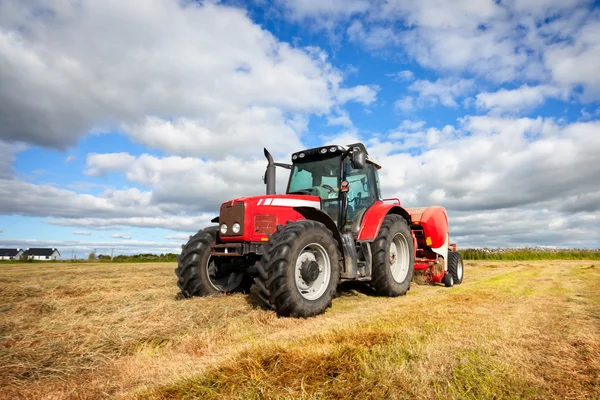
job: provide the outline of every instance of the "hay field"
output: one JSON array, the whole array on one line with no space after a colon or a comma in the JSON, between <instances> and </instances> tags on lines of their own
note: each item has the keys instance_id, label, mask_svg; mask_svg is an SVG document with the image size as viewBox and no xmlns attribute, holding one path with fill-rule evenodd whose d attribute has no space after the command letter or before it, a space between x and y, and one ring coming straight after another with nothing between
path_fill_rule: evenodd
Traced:
<instances>
[{"instance_id":1,"label":"hay field","mask_svg":"<svg viewBox=\"0 0 600 400\"><path fill-rule=\"evenodd\" d=\"M370 296L356 286L344 286L326 314L309 320L281 319L255 305L249 295L237 295L179 300L172 263L125 264L0 264L0 399L89 399L106 398L129 399L225 398L254 399L353 399L450 398L463 399L546 398L569 399L600 398L600 264L596 261L549 261L526 262L465 261L465 283L450 289L439 286L413 286L407 297L390 299Z\"/></svg>"}]
</instances>

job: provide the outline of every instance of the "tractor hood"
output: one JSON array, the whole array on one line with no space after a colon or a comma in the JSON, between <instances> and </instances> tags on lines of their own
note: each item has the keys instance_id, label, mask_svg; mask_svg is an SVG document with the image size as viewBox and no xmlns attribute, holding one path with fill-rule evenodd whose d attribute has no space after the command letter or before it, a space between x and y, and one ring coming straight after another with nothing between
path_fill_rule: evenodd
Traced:
<instances>
[{"instance_id":1,"label":"tractor hood","mask_svg":"<svg viewBox=\"0 0 600 400\"><path fill-rule=\"evenodd\" d=\"M310 207L321 209L321 202L319 196L295 195L266 195L247 197L242 197L222 203L219 216L219 236L223 242L261 242L268 241L268 236L276 230L276 226L291 221L304 219L299 213L295 211L293 207Z\"/></svg>"}]
</instances>

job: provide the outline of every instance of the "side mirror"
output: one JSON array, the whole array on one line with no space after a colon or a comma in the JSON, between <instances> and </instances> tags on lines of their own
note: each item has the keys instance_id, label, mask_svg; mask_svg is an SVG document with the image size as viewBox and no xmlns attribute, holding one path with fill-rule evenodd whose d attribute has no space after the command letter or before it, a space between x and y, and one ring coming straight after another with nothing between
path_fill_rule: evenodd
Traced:
<instances>
[{"instance_id":1,"label":"side mirror","mask_svg":"<svg viewBox=\"0 0 600 400\"><path fill-rule=\"evenodd\" d=\"M353 150L351 158L351 165L353 169L361 169L365 168L366 164L366 156L365 152L355 147Z\"/></svg>"}]
</instances>

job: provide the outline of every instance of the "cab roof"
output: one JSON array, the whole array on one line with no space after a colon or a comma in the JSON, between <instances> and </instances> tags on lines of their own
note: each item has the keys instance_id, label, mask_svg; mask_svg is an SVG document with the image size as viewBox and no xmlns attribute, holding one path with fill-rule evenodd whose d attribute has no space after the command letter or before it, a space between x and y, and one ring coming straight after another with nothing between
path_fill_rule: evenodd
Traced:
<instances>
[{"instance_id":1,"label":"cab roof","mask_svg":"<svg viewBox=\"0 0 600 400\"><path fill-rule=\"evenodd\" d=\"M348 145L328 145L307 149L293 153L291 157L293 163L312 161L345 154L351 149L358 148L366 153L366 161L374 165L377 169L381 169L383 167L376 161L370 157L363 143L355 143Z\"/></svg>"}]
</instances>

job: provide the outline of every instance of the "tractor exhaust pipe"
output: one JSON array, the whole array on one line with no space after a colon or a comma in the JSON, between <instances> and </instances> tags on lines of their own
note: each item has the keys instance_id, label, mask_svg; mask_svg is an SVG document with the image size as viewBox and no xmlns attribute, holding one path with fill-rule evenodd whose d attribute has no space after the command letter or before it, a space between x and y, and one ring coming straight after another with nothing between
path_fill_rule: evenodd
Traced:
<instances>
[{"instance_id":1,"label":"tractor exhaust pipe","mask_svg":"<svg viewBox=\"0 0 600 400\"><path fill-rule=\"evenodd\" d=\"M268 163L265 174L264 178L264 182L266 186L266 195L272 195L276 194L276 172L275 168L276 168L273 158L266 148L264 148L264 154L267 159Z\"/></svg>"}]
</instances>

